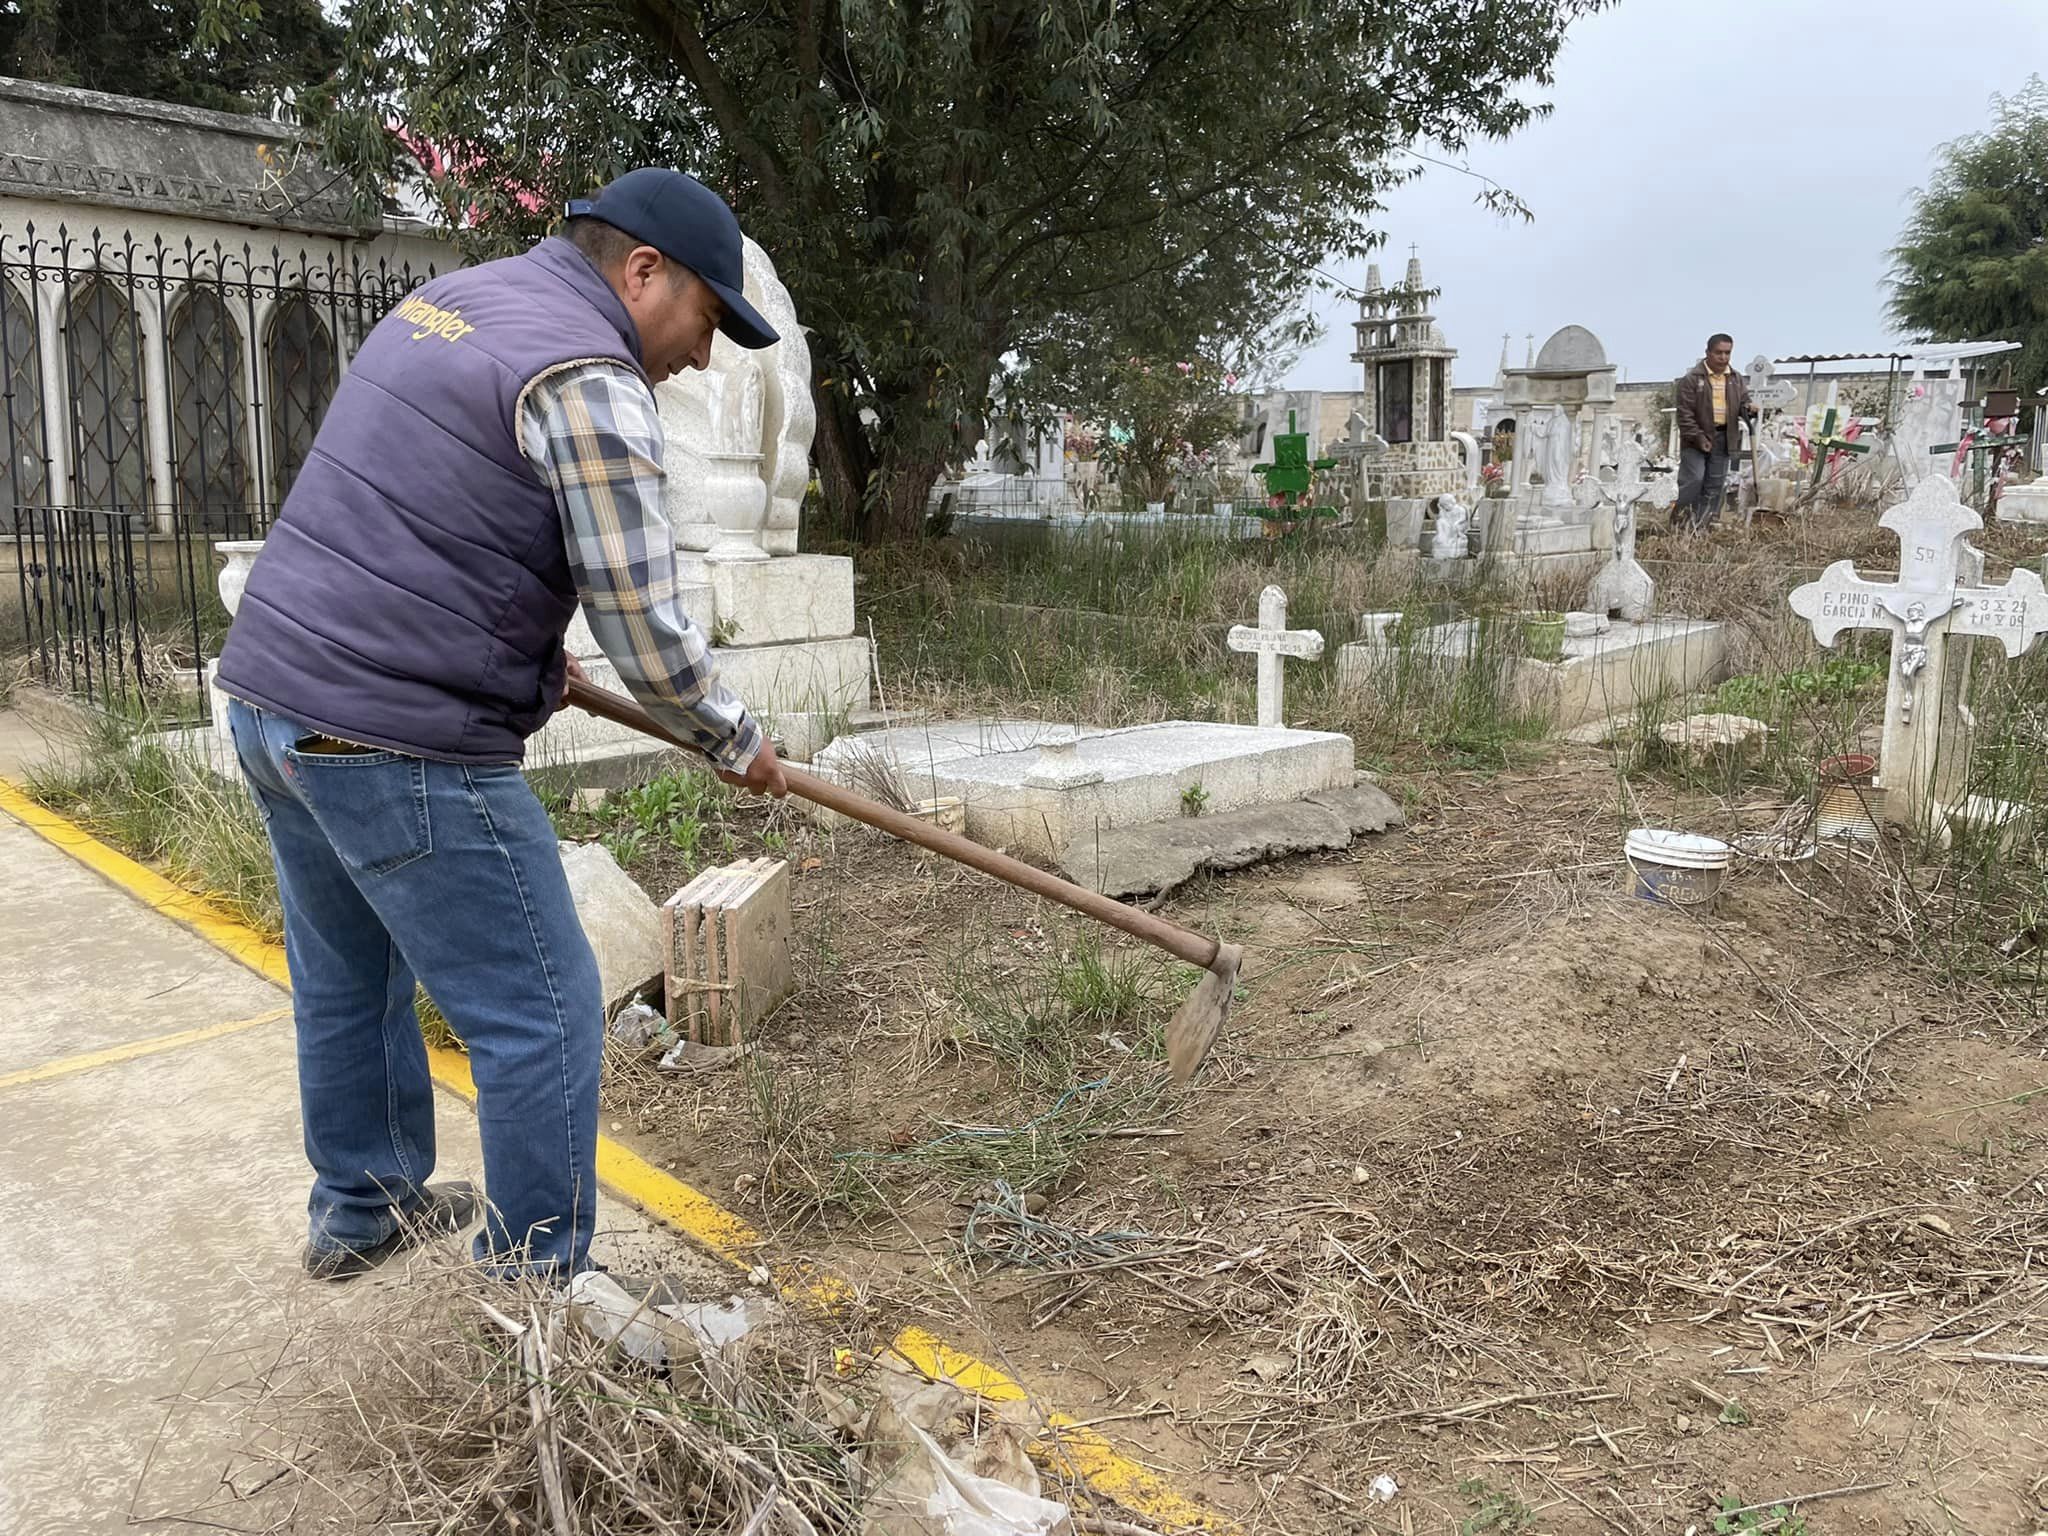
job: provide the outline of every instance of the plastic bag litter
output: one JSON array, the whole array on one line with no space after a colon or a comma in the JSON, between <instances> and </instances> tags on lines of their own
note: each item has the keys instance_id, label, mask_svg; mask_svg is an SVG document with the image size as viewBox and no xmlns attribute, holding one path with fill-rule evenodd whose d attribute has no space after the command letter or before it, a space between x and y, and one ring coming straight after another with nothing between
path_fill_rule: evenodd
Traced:
<instances>
[{"instance_id":1,"label":"plastic bag litter","mask_svg":"<svg viewBox=\"0 0 2048 1536\"><path fill-rule=\"evenodd\" d=\"M610 1037L629 1049L644 1049L666 1047L674 1040L674 1032L668 1020L660 1012L644 1001L634 1001L621 1008L607 1027Z\"/></svg>"},{"instance_id":2,"label":"plastic bag litter","mask_svg":"<svg viewBox=\"0 0 2048 1536\"><path fill-rule=\"evenodd\" d=\"M709 1046L685 1039L678 1039L657 1063L661 1070L694 1073L716 1071L735 1064L754 1049L751 1043L729 1046Z\"/></svg>"},{"instance_id":3,"label":"plastic bag litter","mask_svg":"<svg viewBox=\"0 0 2048 1536\"><path fill-rule=\"evenodd\" d=\"M574 1276L565 1294L573 1318L586 1329L640 1363L657 1368L716 1357L741 1342L752 1331L771 1319L773 1307L764 1297L733 1296L718 1302L650 1304L631 1295L606 1272L591 1269Z\"/></svg>"},{"instance_id":4,"label":"plastic bag litter","mask_svg":"<svg viewBox=\"0 0 2048 1536\"><path fill-rule=\"evenodd\" d=\"M995 1404L967 1393L950 1380L934 1380L884 1357L852 1381L817 1383L830 1422L857 1441L874 1481L863 1507L859 1536L1048 1536L1072 1529L1066 1507L1041 1498L1038 1472L1027 1451L1034 1426L1021 1404Z\"/></svg>"},{"instance_id":5,"label":"plastic bag litter","mask_svg":"<svg viewBox=\"0 0 2048 1536\"><path fill-rule=\"evenodd\" d=\"M990 1478L970 1474L949 1459L927 1432L911 1423L908 1427L937 1475L926 1501L925 1513L932 1536L1054 1536L1073 1531L1070 1513L1065 1506Z\"/></svg>"}]
</instances>

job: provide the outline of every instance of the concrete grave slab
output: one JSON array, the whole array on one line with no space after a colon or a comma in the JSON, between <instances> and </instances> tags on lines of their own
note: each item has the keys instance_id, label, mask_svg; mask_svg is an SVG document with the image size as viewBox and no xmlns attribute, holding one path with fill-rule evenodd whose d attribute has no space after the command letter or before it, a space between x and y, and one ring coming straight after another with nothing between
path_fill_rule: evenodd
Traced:
<instances>
[{"instance_id":1,"label":"concrete grave slab","mask_svg":"<svg viewBox=\"0 0 2048 1536\"><path fill-rule=\"evenodd\" d=\"M1543 706L1558 726L1567 728L1633 708L1639 699L1688 692L1718 680L1727 665L1724 626L1708 621L1663 617L1636 624L1615 620L1604 633L1564 639L1561 658L1553 663L1519 656L1508 662L1516 699L1526 706ZM1424 629L1402 647L1377 632L1338 651L1338 681L1345 687L1372 687L1383 668L1421 663L1455 668L1473 659L1481 645L1479 620L1463 620Z\"/></svg>"},{"instance_id":2,"label":"concrete grave slab","mask_svg":"<svg viewBox=\"0 0 2048 1536\"><path fill-rule=\"evenodd\" d=\"M868 734L822 751L813 767L844 783L859 784L853 753L876 750L896 766L912 798L958 797L965 803L967 836L1022 856L1053 862L1083 833L1184 819L1183 793L1198 787L1211 814L1292 801L1316 791L1349 788L1354 775L1354 744L1341 734L1198 722L1170 722L1108 730L1082 730L1030 722L974 722ZM1046 773L1047 746L1057 758L1058 773Z\"/></svg>"},{"instance_id":3,"label":"concrete grave slab","mask_svg":"<svg viewBox=\"0 0 2048 1536\"><path fill-rule=\"evenodd\" d=\"M1379 833L1404 822L1399 806L1377 786L1366 782L1351 788L1318 792L1298 801L1084 834L1068 849L1061 865L1071 880L1119 899L1168 892L1202 872L1222 872L1301 853L1338 851L1348 847L1358 833Z\"/></svg>"}]
</instances>

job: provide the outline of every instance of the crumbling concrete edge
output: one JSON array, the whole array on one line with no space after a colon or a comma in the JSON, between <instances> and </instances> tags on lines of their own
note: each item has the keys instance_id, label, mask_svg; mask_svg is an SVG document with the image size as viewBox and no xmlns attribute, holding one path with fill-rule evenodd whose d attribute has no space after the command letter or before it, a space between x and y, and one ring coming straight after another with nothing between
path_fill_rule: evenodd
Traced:
<instances>
[{"instance_id":1,"label":"crumbling concrete edge","mask_svg":"<svg viewBox=\"0 0 2048 1536\"><path fill-rule=\"evenodd\" d=\"M284 947L140 863L97 840L81 826L39 805L8 780L0 779L0 810L155 911L172 919L287 992L291 989ZM1237 1536L1239 1524L1174 1488L1168 1481L1117 1450L1107 1438L1067 1414L1048 1412L1046 1435L1032 1447L1034 1454L1077 1477L1097 1493L1165 1529ZM601 1184L744 1274L761 1265L769 1239L743 1218L601 1132L597 1139L597 1170ZM893 1339L891 1348L928 1375L947 1378L992 1402L1028 1400L1029 1390L999 1368L912 1326ZM777 1292L793 1303L838 1312L854 1301L854 1288L843 1278L798 1261L768 1266ZM477 1095L466 1055L448 1048L429 1048L430 1067L436 1084L473 1105Z\"/></svg>"}]
</instances>

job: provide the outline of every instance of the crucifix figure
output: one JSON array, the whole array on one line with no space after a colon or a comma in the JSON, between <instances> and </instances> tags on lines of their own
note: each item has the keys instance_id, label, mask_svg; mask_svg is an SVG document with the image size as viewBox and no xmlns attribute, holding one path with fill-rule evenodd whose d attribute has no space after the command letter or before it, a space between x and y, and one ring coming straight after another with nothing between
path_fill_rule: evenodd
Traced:
<instances>
[{"instance_id":1,"label":"crucifix figure","mask_svg":"<svg viewBox=\"0 0 2048 1536\"><path fill-rule=\"evenodd\" d=\"M1966 535L1982 527L1981 515L1959 501L1955 486L1946 476L1932 475L1917 484L1907 500L1887 510L1878 522L1901 540L1900 574L1895 584L1876 583L1857 574L1851 561L1835 561L1817 580L1800 586L1789 597L1793 611L1811 622L1817 642L1831 649L1843 630L1868 629L1892 634L1892 660L1887 689L1880 764L1888 819L1908 823L1936 809L1945 792L1935 779L1941 755L1943 677L1949 638L1982 635L1999 640L2010 657L2020 656L2048 629L2048 590L2035 572L2017 568L2001 587L1980 585L1982 555L1966 542ZM1944 778L1954 779L1966 744L1951 741Z\"/></svg>"},{"instance_id":2,"label":"crucifix figure","mask_svg":"<svg viewBox=\"0 0 2048 1536\"><path fill-rule=\"evenodd\" d=\"M1650 486L1642 480L1641 469L1645 454L1639 436L1632 430L1626 430L1617 454L1618 464L1613 481L1597 485L1599 498L1614 507L1614 558L1593 577L1587 599L1588 610L1640 624L1648 618L1656 584L1636 558L1636 506L1649 494Z\"/></svg>"},{"instance_id":3,"label":"crucifix figure","mask_svg":"<svg viewBox=\"0 0 2048 1536\"><path fill-rule=\"evenodd\" d=\"M1260 595L1258 627L1232 626L1226 642L1230 650L1257 655L1257 725L1268 728L1284 727L1282 658L1316 659L1324 653L1324 637L1319 631L1286 629L1287 597L1281 588L1269 584Z\"/></svg>"}]
</instances>

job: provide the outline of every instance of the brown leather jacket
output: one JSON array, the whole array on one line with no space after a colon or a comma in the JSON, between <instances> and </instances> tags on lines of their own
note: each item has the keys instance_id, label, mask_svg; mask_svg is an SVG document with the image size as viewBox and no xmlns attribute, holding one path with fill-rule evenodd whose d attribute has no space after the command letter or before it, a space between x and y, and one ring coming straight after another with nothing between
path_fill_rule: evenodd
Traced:
<instances>
[{"instance_id":1,"label":"brown leather jacket","mask_svg":"<svg viewBox=\"0 0 2048 1536\"><path fill-rule=\"evenodd\" d=\"M1685 444L1710 454L1715 448L1713 405L1705 359L1675 382L1676 415L1681 441ZM1731 367L1725 377L1726 403L1731 452L1738 444L1740 434L1735 427L1741 418L1756 414L1747 397L1746 382L1742 374Z\"/></svg>"}]
</instances>

